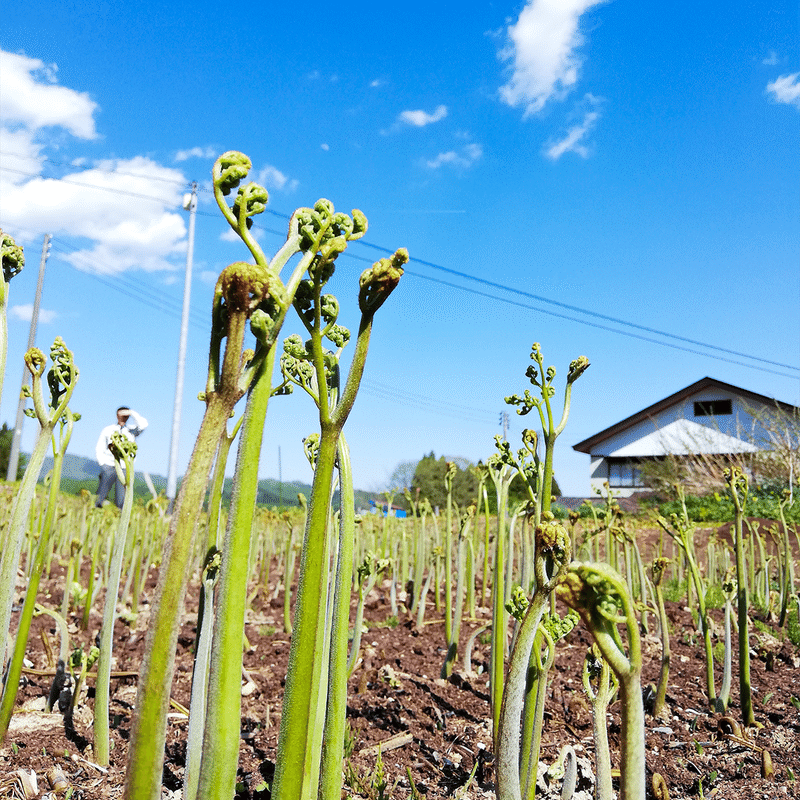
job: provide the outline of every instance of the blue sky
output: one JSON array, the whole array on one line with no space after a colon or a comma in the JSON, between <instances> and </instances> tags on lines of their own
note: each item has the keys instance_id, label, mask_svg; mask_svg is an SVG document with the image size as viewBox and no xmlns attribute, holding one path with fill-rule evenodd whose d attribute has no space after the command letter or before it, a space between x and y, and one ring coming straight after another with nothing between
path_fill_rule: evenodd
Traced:
<instances>
[{"instance_id":1,"label":"blue sky","mask_svg":"<svg viewBox=\"0 0 800 800\"><path fill-rule=\"evenodd\" d=\"M232 240L208 190L211 164L224 150L243 150L253 161L252 177L270 190L269 212L256 219L258 235L267 254L279 248L289 213L326 196L342 211L360 207L370 220L369 235L340 258L332 286L342 305L341 323L357 327L357 276L385 250L407 246L412 260L399 288L378 314L363 387L347 425L357 487L383 490L395 465L434 453L478 460L491 454L505 395L524 390L531 342L538 341L563 380L570 360L584 353L593 365L575 386L571 419L559 442L555 476L569 495L588 492L588 458L570 446L706 375L791 403L800 402L800 260L798 250L800 74L797 7L793 1L640 4L621 0L464 4L237 4L220 13L218 4L176 2L157 10L148 4L30 2L4 7L0 44L0 226L26 246L27 268L10 284L8 360L0 420L13 422L43 233L53 234L36 345L45 350L61 334L82 372L72 405L82 413L70 450L91 457L99 431L125 402L147 417L151 427L140 439L139 469L167 474L188 220L180 204L193 179L200 185L180 465L185 468L201 417L211 292L221 268L248 255L242 243ZM297 394L271 402L260 474L284 479L310 479L300 440L317 428L310 400ZM519 419L510 408L512 445L533 418ZM32 446L35 423L26 420L23 450Z\"/></svg>"}]
</instances>

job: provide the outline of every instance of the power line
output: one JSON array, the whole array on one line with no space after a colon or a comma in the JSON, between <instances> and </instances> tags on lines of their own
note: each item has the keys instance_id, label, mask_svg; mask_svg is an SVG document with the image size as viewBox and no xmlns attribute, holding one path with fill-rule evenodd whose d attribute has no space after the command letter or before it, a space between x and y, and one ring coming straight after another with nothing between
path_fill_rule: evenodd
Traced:
<instances>
[{"instance_id":1,"label":"power line","mask_svg":"<svg viewBox=\"0 0 800 800\"><path fill-rule=\"evenodd\" d=\"M86 257L81 254L81 260L86 266L91 267L90 271L79 270L71 261L65 262L77 271L128 297L175 318L181 318L181 305L175 300L153 291L142 284L125 279L118 274L113 274L109 277ZM198 330L207 330L210 323L199 311L193 309L191 315L191 322ZM79 249L55 239L54 248L61 253L72 252L79 252Z\"/></svg>"},{"instance_id":2,"label":"power line","mask_svg":"<svg viewBox=\"0 0 800 800\"><path fill-rule=\"evenodd\" d=\"M796 372L800 367L767 359L643 325L562 302L450 268L416 257L412 262L515 295L524 297L598 319L602 319L620 325L711 350ZM528 308L566 319L653 343L739 365L787 377L792 377L776 371L657 340L623 330L616 329L525 305L504 298L486 294L466 287L430 279L435 282L510 304ZM172 205L171 201L153 196L61 178L52 178L71 184L156 201L168 206ZM359 240L359 244L389 255L395 251L383 246ZM264 212L289 221L291 215L268 208ZM33 177L42 177L37 174L0 166L2 170ZM284 233L258 225L263 231L283 237ZM217 216L209 212L197 212L204 216ZM416 276L424 279L428 276L416 274ZM407 270L408 275L415 274ZM124 174L113 172L109 174Z\"/></svg>"},{"instance_id":3,"label":"power line","mask_svg":"<svg viewBox=\"0 0 800 800\"><path fill-rule=\"evenodd\" d=\"M473 289L469 289L457 284L406 270L406 274L424 280L453 288L460 289L469 293L506 303L512 305L581 324L677 350L691 353L714 359L792 379L796 377L765 367L757 366L718 355L711 354L669 342L662 341L649 337L587 320L584 320L544 308L539 308L522 302L500 297ZM791 369L798 369L793 367L787 367Z\"/></svg>"},{"instance_id":4,"label":"power line","mask_svg":"<svg viewBox=\"0 0 800 800\"><path fill-rule=\"evenodd\" d=\"M34 160L40 163L45 162L58 166L61 166L76 170L89 171L94 171L106 174L115 175L152 180L168 183L178 186L191 187L192 181L180 181L150 174L134 173L105 169L98 166L89 164L85 165L77 165L72 163L60 161L44 156L37 156L33 157L29 155L4 151L0 150L0 155L19 158L25 160ZM53 180L63 180L60 178L50 178ZM10 168L3 168L9 171L15 171Z\"/></svg>"},{"instance_id":5,"label":"power line","mask_svg":"<svg viewBox=\"0 0 800 800\"><path fill-rule=\"evenodd\" d=\"M565 303L450 268L420 258L412 258L410 263L417 263L468 280L551 305L646 332L754 361L799 372L800 367L778 362L671 333ZM679 347L641 336L563 315L551 314L571 321L582 322L588 325L646 341L705 356L714 357L709 354L687 348ZM496 296L490 295L455 284L429 279L435 282L514 305L522 305ZM391 255L395 250L360 239L357 244ZM268 213L289 220L290 216L272 209L264 209ZM743 366L760 369L735 360L719 358L721 360ZM426 276L406 270L406 274L422 278ZM762 370L787 377L794 377L770 370ZM544 313L551 313L544 310L533 308Z\"/></svg>"},{"instance_id":6,"label":"power line","mask_svg":"<svg viewBox=\"0 0 800 800\"><path fill-rule=\"evenodd\" d=\"M45 178L38 174L2 166L0 166L0 171L10 172L16 174L22 175L47 181L55 181L77 186L84 188L89 188L142 199L155 201L163 205L177 208L179 206L170 199L167 199L121 189L117 187L103 186L96 184L91 184L67 178Z\"/></svg>"}]
</instances>

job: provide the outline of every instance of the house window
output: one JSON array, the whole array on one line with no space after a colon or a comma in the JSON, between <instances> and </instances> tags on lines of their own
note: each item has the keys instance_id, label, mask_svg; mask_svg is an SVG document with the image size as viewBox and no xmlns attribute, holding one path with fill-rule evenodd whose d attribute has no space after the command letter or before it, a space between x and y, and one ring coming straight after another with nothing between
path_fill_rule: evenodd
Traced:
<instances>
[{"instance_id":1,"label":"house window","mask_svg":"<svg viewBox=\"0 0 800 800\"><path fill-rule=\"evenodd\" d=\"M635 460L623 459L609 459L608 468L609 472L608 479L610 487L614 488L629 487L643 487L644 483L642 474L639 468L639 462Z\"/></svg>"},{"instance_id":2,"label":"house window","mask_svg":"<svg viewBox=\"0 0 800 800\"><path fill-rule=\"evenodd\" d=\"M716 399L714 400L698 401L694 403L694 416L711 416L732 415L732 399Z\"/></svg>"}]
</instances>

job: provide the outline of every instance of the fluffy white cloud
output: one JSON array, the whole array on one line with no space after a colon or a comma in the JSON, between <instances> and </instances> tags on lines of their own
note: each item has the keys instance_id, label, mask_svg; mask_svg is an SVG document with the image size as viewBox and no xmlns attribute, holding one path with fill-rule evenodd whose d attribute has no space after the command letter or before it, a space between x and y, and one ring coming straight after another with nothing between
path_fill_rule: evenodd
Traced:
<instances>
[{"instance_id":1,"label":"fluffy white cloud","mask_svg":"<svg viewBox=\"0 0 800 800\"><path fill-rule=\"evenodd\" d=\"M448 108L444 105L439 105L432 114L422 110L407 110L400 113L398 117L398 122L418 127L422 127L440 121L446 117L448 113Z\"/></svg>"},{"instance_id":2,"label":"fluffy white cloud","mask_svg":"<svg viewBox=\"0 0 800 800\"><path fill-rule=\"evenodd\" d=\"M280 191L285 189L288 191L294 191L300 183L295 179L291 179L272 165L267 165L258 171L254 179L258 183L263 186L269 191L274 190Z\"/></svg>"},{"instance_id":3,"label":"fluffy white cloud","mask_svg":"<svg viewBox=\"0 0 800 800\"><path fill-rule=\"evenodd\" d=\"M9 308L9 314L12 318L30 323L33 313L33 304L22 304L20 305L14 305ZM40 307L39 312L38 321L43 324L48 324L54 321L58 315L54 310L45 309Z\"/></svg>"},{"instance_id":4,"label":"fluffy white cloud","mask_svg":"<svg viewBox=\"0 0 800 800\"><path fill-rule=\"evenodd\" d=\"M583 60L577 51L585 40L578 27L582 14L605 0L528 0L516 23L507 27L508 42L499 56L512 64L511 79L499 89L502 100L512 107L523 107L526 117L541 110L550 98L563 99L576 84Z\"/></svg>"},{"instance_id":5,"label":"fluffy white cloud","mask_svg":"<svg viewBox=\"0 0 800 800\"><path fill-rule=\"evenodd\" d=\"M97 136L93 114L98 106L85 94L56 84L56 65L46 66L42 61L19 54L0 51L0 117L4 124L20 123L30 130L50 126L60 126L80 139L92 139Z\"/></svg>"},{"instance_id":6,"label":"fluffy white cloud","mask_svg":"<svg viewBox=\"0 0 800 800\"><path fill-rule=\"evenodd\" d=\"M56 66L46 67L40 60L0 51L0 93L3 124L0 128L0 148L4 152L0 181L0 215L7 230L49 231L59 239L78 238L77 248L67 242L68 255L60 255L81 270L113 274L133 267L148 270L173 270L172 258L184 251L186 231L180 202L188 182L179 170L165 167L146 157L101 161L84 170L85 159L78 158L58 177L43 177L42 156L52 136L40 137L43 129L58 126L79 139L96 138L94 115L97 105L85 94L55 84Z\"/></svg>"},{"instance_id":7,"label":"fluffy white cloud","mask_svg":"<svg viewBox=\"0 0 800 800\"><path fill-rule=\"evenodd\" d=\"M5 169L0 174L0 215L9 231L16 227L51 231L56 237L77 237L88 241L89 245L62 257L79 269L102 273L114 273L135 267L150 271L175 269L169 258L184 251L186 228L180 209L186 179L179 171L164 167L144 156L126 160L102 161L90 169L66 174L59 178L34 177L23 180L7 179Z\"/></svg>"},{"instance_id":8,"label":"fluffy white cloud","mask_svg":"<svg viewBox=\"0 0 800 800\"><path fill-rule=\"evenodd\" d=\"M547 145L545 149L545 155L550 159L555 161L568 152L573 152L585 158L590 154L586 142L589 133L595 126L600 116L599 107L601 100L587 93L577 112L582 115L581 121L570 127L560 139Z\"/></svg>"},{"instance_id":9,"label":"fluffy white cloud","mask_svg":"<svg viewBox=\"0 0 800 800\"><path fill-rule=\"evenodd\" d=\"M216 159L220 153L214 147L206 147L204 148L197 146L192 148L184 150L180 150L176 153L175 160L177 162L182 162L194 158L208 159L211 158Z\"/></svg>"},{"instance_id":10,"label":"fluffy white cloud","mask_svg":"<svg viewBox=\"0 0 800 800\"><path fill-rule=\"evenodd\" d=\"M424 164L431 169L438 169L445 166L451 166L461 168L468 168L482 157L483 151L481 144L471 143L462 148L458 152L453 150L438 154L434 159L428 160Z\"/></svg>"},{"instance_id":11,"label":"fluffy white cloud","mask_svg":"<svg viewBox=\"0 0 800 800\"><path fill-rule=\"evenodd\" d=\"M767 91L775 102L783 103L800 107L800 72L782 76L767 85Z\"/></svg>"}]
</instances>

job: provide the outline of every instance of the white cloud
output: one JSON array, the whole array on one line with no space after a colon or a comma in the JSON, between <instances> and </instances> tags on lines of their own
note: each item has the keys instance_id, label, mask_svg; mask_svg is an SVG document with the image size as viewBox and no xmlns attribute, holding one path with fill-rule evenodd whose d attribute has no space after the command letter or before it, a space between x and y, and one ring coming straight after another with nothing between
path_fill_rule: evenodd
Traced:
<instances>
[{"instance_id":1,"label":"white cloud","mask_svg":"<svg viewBox=\"0 0 800 800\"><path fill-rule=\"evenodd\" d=\"M56 66L46 66L42 61L19 54L0 51L0 117L4 124L13 123L21 124L29 129L37 129L48 126L59 126L81 139L93 139L97 136L93 115L98 106L88 95L56 84L55 80Z\"/></svg>"},{"instance_id":2,"label":"white cloud","mask_svg":"<svg viewBox=\"0 0 800 800\"><path fill-rule=\"evenodd\" d=\"M762 60L762 64L768 66L774 66L778 64L778 57L776 51L770 51L768 56Z\"/></svg>"},{"instance_id":3,"label":"white cloud","mask_svg":"<svg viewBox=\"0 0 800 800\"><path fill-rule=\"evenodd\" d=\"M42 131L56 126L81 139L97 138L94 117L97 106L86 94L55 84L56 66L48 67L35 58L0 51L0 93L3 124L0 128L0 148L5 152L0 179L0 215L7 230L26 229L48 230L59 238L73 237L81 241L69 254L60 256L81 270L111 274L133 268L170 271L175 268L171 259L184 252L186 231L181 203L187 180L179 170L163 166L147 157L100 161L85 170L86 159L78 157L57 177L43 177L41 157L53 135Z\"/></svg>"},{"instance_id":4,"label":"white cloud","mask_svg":"<svg viewBox=\"0 0 800 800\"><path fill-rule=\"evenodd\" d=\"M33 313L33 304L22 304L20 305L14 305L9 308L9 314L12 318L30 323ZM40 307L39 312L38 321L43 324L48 324L53 322L58 316L56 311L45 309Z\"/></svg>"},{"instance_id":5,"label":"white cloud","mask_svg":"<svg viewBox=\"0 0 800 800\"><path fill-rule=\"evenodd\" d=\"M194 158L198 158L205 159L212 158L216 159L219 154L215 148L211 147L202 148L197 146L186 150L180 150L175 154L175 162L182 162Z\"/></svg>"},{"instance_id":6,"label":"white cloud","mask_svg":"<svg viewBox=\"0 0 800 800\"><path fill-rule=\"evenodd\" d=\"M800 72L782 76L767 85L767 91L775 102L783 103L800 107Z\"/></svg>"},{"instance_id":7,"label":"white cloud","mask_svg":"<svg viewBox=\"0 0 800 800\"><path fill-rule=\"evenodd\" d=\"M385 85L385 81L384 81L380 79L374 79L369 83L370 88L378 88L384 85Z\"/></svg>"},{"instance_id":8,"label":"white cloud","mask_svg":"<svg viewBox=\"0 0 800 800\"><path fill-rule=\"evenodd\" d=\"M590 154L586 141L588 135L595 126L600 117L599 106L602 100L587 93L583 102L576 108L576 112L583 115L581 121L569 128L565 134L557 141L549 143L545 149L545 155L554 162L567 152L573 152L585 158Z\"/></svg>"},{"instance_id":9,"label":"white cloud","mask_svg":"<svg viewBox=\"0 0 800 800\"><path fill-rule=\"evenodd\" d=\"M401 112L398 117L398 122L403 123L417 127L422 127L442 120L447 116L448 110L445 105L439 105L433 113L428 113L423 110L409 110Z\"/></svg>"},{"instance_id":10,"label":"white cloud","mask_svg":"<svg viewBox=\"0 0 800 800\"><path fill-rule=\"evenodd\" d=\"M43 145L34 141L34 134L26 128L20 128L13 130L0 126L0 148L3 152L2 159L3 170L2 174L4 180L13 183L22 183L32 176L40 175L42 167L40 156Z\"/></svg>"},{"instance_id":11,"label":"white cloud","mask_svg":"<svg viewBox=\"0 0 800 800\"><path fill-rule=\"evenodd\" d=\"M516 23L509 26L507 32L508 42L499 56L512 64L512 77L500 90L501 99L512 107L524 107L524 117L539 112L550 99L562 100L576 84L583 61L577 51L585 40L579 29L580 15L605 0L528 0Z\"/></svg>"},{"instance_id":12,"label":"white cloud","mask_svg":"<svg viewBox=\"0 0 800 800\"><path fill-rule=\"evenodd\" d=\"M254 180L268 190L273 190L280 191L285 189L288 191L294 191L300 183L295 179L291 179L272 165L267 165L259 170Z\"/></svg>"},{"instance_id":13,"label":"white cloud","mask_svg":"<svg viewBox=\"0 0 800 800\"><path fill-rule=\"evenodd\" d=\"M322 143L320 146L322 150L327 152L330 148L328 144L326 143Z\"/></svg>"},{"instance_id":14,"label":"white cloud","mask_svg":"<svg viewBox=\"0 0 800 800\"><path fill-rule=\"evenodd\" d=\"M217 281L219 277L219 273L211 270L202 270L198 275L199 280L203 283L210 286L215 286Z\"/></svg>"},{"instance_id":15,"label":"white cloud","mask_svg":"<svg viewBox=\"0 0 800 800\"><path fill-rule=\"evenodd\" d=\"M175 269L169 258L184 251L186 230L180 207L186 179L179 171L162 166L143 156L131 159L98 162L92 169L66 174L59 178L32 177L21 181L8 178L4 169L0 174L0 216L10 230L15 226L29 228L33 219L37 228L50 231L57 236L70 236L88 240L89 245L62 257L78 269L102 273L117 273L134 267L150 271Z\"/></svg>"},{"instance_id":16,"label":"white cloud","mask_svg":"<svg viewBox=\"0 0 800 800\"><path fill-rule=\"evenodd\" d=\"M473 165L476 161L482 157L483 149L481 145L472 143L465 146L459 151L449 151L439 154L433 159L425 161L425 165L430 169L438 169L444 166L451 166L459 168L467 168Z\"/></svg>"}]
</instances>

